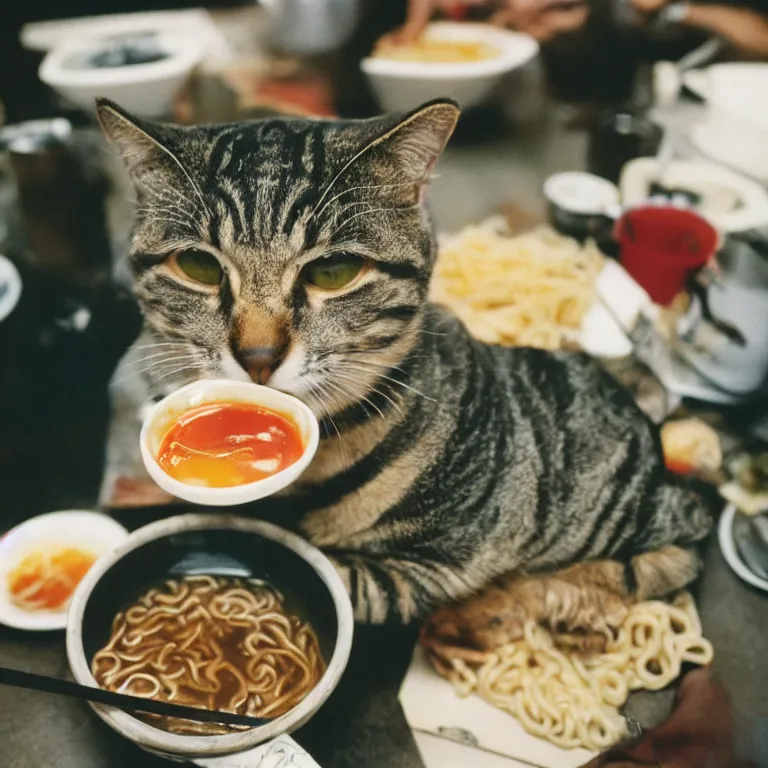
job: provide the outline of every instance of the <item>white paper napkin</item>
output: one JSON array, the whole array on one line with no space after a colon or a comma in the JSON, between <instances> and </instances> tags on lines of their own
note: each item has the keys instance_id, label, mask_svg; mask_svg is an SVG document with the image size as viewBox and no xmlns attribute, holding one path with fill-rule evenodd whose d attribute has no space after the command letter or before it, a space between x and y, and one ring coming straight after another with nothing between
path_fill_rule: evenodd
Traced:
<instances>
[{"instance_id":1,"label":"white paper napkin","mask_svg":"<svg viewBox=\"0 0 768 768\"><path fill-rule=\"evenodd\" d=\"M583 749L565 750L527 733L513 716L490 705L478 696L460 697L450 683L438 675L430 666L421 647L416 647L411 664L401 687L399 698L409 725L414 732L454 741L455 745L435 744L432 739L423 740L419 734L417 741L426 745L424 751L426 768L445 768L471 765L475 768L516 768L520 763L537 768L580 768L596 754ZM452 750L455 757L448 758Z\"/></svg>"}]
</instances>

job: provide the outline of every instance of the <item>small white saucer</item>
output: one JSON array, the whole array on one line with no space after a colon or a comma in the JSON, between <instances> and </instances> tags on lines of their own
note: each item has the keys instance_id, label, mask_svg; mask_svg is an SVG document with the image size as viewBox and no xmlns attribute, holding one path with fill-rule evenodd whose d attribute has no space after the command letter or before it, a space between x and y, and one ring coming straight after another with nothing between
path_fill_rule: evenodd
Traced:
<instances>
[{"instance_id":1,"label":"small white saucer","mask_svg":"<svg viewBox=\"0 0 768 768\"><path fill-rule=\"evenodd\" d=\"M38 631L65 629L67 621L67 605L58 610L27 611L16 606L12 603L8 589L8 575L25 556L42 546L55 545L74 547L100 557L120 545L128 535L127 530L106 515L96 512L72 510L46 514L29 519L12 529L0 539L0 623L20 629Z\"/></svg>"},{"instance_id":2,"label":"small white saucer","mask_svg":"<svg viewBox=\"0 0 768 768\"><path fill-rule=\"evenodd\" d=\"M734 504L729 504L723 512L721 516L718 528L718 535L720 547L725 560L731 568L742 580L759 589L768 592L768 580L762 578L753 572L742 560L735 543L733 535L733 527L734 517L738 512Z\"/></svg>"},{"instance_id":3,"label":"small white saucer","mask_svg":"<svg viewBox=\"0 0 768 768\"><path fill-rule=\"evenodd\" d=\"M16 268L10 260L0 254L0 322L2 322L13 310L17 304L21 295L22 285L20 277Z\"/></svg>"}]
</instances>

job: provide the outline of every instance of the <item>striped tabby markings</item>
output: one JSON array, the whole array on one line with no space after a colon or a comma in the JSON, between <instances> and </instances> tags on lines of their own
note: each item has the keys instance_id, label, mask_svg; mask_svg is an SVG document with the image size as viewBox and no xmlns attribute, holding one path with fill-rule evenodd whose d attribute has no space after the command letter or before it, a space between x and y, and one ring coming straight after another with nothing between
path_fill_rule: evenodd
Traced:
<instances>
[{"instance_id":1,"label":"striped tabby markings","mask_svg":"<svg viewBox=\"0 0 768 768\"><path fill-rule=\"evenodd\" d=\"M427 439L423 439L385 467L371 480L345 496L337 503L324 509L309 513L301 524L302 530L316 546L340 546L343 540L372 527L385 512L396 505L405 495L419 475L425 453L424 448Z\"/></svg>"},{"instance_id":2,"label":"striped tabby markings","mask_svg":"<svg viewBox=\"0 0 768 768\"><path fill-rule=\"evenodd\" d=\"M400 414L396 409L392 409L382 418L373 411L370 419L364 423L345 431L343 422L335 422L337 427L341 432L341 437L331 428L329 436L321 441L314 459L297 483L298 487L321 484L342 472L370 453L386 436L393 427L401 422Z\"/></svg>"}]
</instances>

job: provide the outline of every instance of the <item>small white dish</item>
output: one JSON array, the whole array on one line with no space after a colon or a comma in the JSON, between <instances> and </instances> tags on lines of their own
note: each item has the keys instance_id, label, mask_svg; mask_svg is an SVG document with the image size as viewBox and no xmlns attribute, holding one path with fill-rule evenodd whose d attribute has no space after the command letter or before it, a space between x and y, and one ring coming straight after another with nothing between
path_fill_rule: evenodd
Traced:
<instances>
[{"instance_id":1,"label":"small white dish","mask_svg":"<svg viewBox=\"0 0 768 768\"><path fill-rule=\"evenodd\" d=\"M157 47L166 57L156 61L125 66L94 68L81 65L84 58L110 48L110 40L87 39L76 43L71 42L51 50L44 59L39 70L40 79L76 105L89 112L93 111L96 98L105 97L118 103L127 110L143 117L162 118L171 112L174 100L194 68L203 58L203 49L195 39L165 34L156 37Z\"/></svg>"},{"instance_id":2,"label":"small white dish","mask_svg":"<svg viewBox=\"0 0 768 768\"><path fill-rule=\"evenodd\" d=\"M600 177L588 173L575 171L558 173L551 176L546 180L543 189L546 199L553 205L571 214L594 215L601 214L613 217L620 215L619 190L614 184Z\"/></svg>"},{"instance_id":3,"label":"small white dish","mask_svg":"<svg viewBox=\"0 0 768 768\"><path fill-rule=\"evenodd\" d=\"M742 561L733 537L733 526L735 515L739 514L735 505L729 504L723 512L720 519L718 529L718 535L721 551L725 560L738 577L747 583L768 593L768 580L762 578L756 574Z\"/></svg>"},{"instance_id":4,"label":"small white dish","mask_svg":"<svg viewBox=\"0 0 768 768\"><path fill-rule=\"evenodd\" d=\"M291 484L301 475L313 459L319 445L319 424L309 407L294 397L278 390L248 382L219 379L194 382L179 389L156 404L145 418L140 435L140 446L143 462L150 476L160 488L175 497L192 503L209 506L230 506L251 502L274 494ZM205 487L187 484L169 476L160 465L157 459L163 440L168 431L182 413L205 404L231 402L259 405L288 417L298 426L305 450L297 461L278 472L255 482L229 487Z\"/></svg>"},{"instance_id":5,"label":"small white dish","mask_svg":"<svg viewBox=\"0 0 768 768\"><path fill-rule=\"evenodd\" d=\"M89 511L72 510L50 513L31 518L7 532L0 540L0 623L22 630L40 631L63 630L67 625L68 604L57 610L27 611L13 604L8 588L8 576L26 556L46 546L72 547L94 555L97 559L118 547L128 536L127 530L107 515Z\"/></svg>"},{"instance_id":6,"label":"small white dish","mask_svg":"<svg viewBox=\"0 0 768 768\"><path fill-rule=\"evenodd\" d=\"M22 286L20 275L13 263L4 256L0 255L0 323L11 313L18 303L21 294Z\"/></svg>"},{"instance_id":7,"label":"small white dish","mask_svg":"<svg viewBox=\"0 0 768 768\"><path fill-rule=\"evenodd\" d=\"M362 61L361 69L368 79L382 108L389 112L407 111L435 98L453 98L463 108L475 106L485 101L506 74L526 64L537 55L539 47L534 38L526 34L506 30L487 24L446 22L432 23L424 33L427 40L446 40L489 44L499 50L499 56L479 61L454 63L437 63L395 60L382 57L370 56Z\"/></svg>"}]
</instances>

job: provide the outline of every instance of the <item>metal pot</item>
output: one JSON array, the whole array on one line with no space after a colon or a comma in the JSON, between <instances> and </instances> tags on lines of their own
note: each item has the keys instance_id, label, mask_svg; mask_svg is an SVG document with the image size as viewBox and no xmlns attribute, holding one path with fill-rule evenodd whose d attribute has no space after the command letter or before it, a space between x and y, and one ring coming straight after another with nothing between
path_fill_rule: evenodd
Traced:
<instances>
[{"instance_id":1,"label":"metal pot","mask_svg":"<svg viewBox=\"0 0 768 768\"><path fill-rule=\"evenodd\" d=\"M768 377L768 233L754 231L729 235L718 258L720 274L712 280L704 272L695 288L695 300L678 328L680 335L678 351L695 370L718 388L737 395L747 395L758 389Z\"/></svg>"},{"instance_id":2,"label":"metal pot","mask_svg":"<svg viewBox=\"0 0 768 768\"><path fill-rule=\"evenodd\" d=\"M299 55L316 55L330 52L337 49L344 44L354 31L359 15L359 0L260 0L260 4L264 6L270 14L272 28L270 38L273 45L284 52Z\"/></svg>"}]
</instances>

